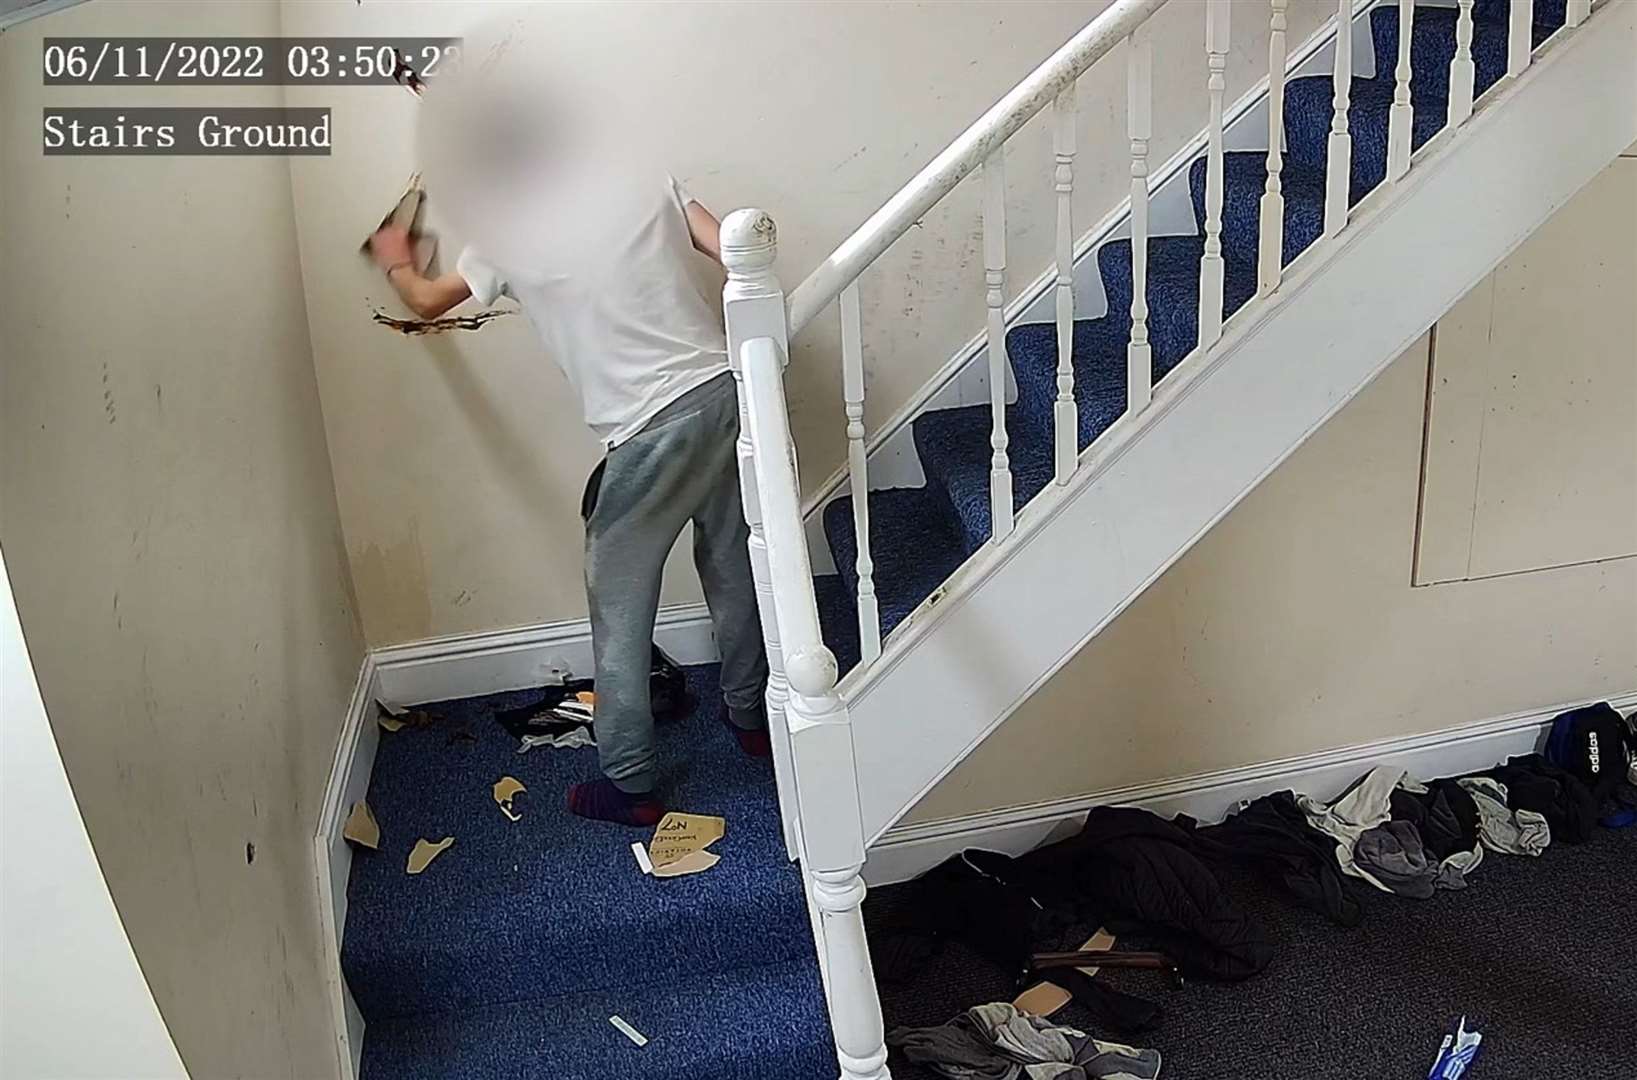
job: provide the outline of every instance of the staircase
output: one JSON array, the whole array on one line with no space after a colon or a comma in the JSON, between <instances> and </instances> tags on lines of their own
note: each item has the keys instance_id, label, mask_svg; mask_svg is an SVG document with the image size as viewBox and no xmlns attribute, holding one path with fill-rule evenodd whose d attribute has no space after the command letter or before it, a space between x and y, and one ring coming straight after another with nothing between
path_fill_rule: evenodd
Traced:
<instances>
[{"instance_id":1,"label":"staircase","mask_svg":"<svg viewBox=\"0 0 1637 1080\"><path fill-rule=\"evenodd\" d=\"M1143 25L1167 0L1118 0L963 134L786 297L773 273L777 231L767 213L739 210L722 227L728 343L741 389L740 468L770 664L774 775L741 757L710 711L660 731L673 805L728 818L719 867L662 883L637 871L627 830L570 819L557 803L566 784L596 772L592 754L549 749L520 757L490 714L528 701L524 691L437 706L443 721L383 738L368 796L389 840L354 860L342 955L347 983L368 1025L361 1070L365 1079L529 1076L687 1080L885 1080L882 1022L860 914L867 847L1237 502L1637 135L1637 0L1461 0L1454 6L1340 0L1326 73L1295 75L1283 28L1285 0L1270 0L1273 33L1263 124L1282 152L1225 150L1222 72L1229 47L1226 0L1205 0L1202 81L1213 107L1201 154L1183 170L1196 231L1149 234L1149 75L1154 59ZM968 174L982 170L986 340L971 356L989 403L919 410L901 431L866 435L858 276ZM834 304L840 311L849 465L840 487L803 510L782 380L789 339ZM1097 237L1072 231L1074 82L1095 63L1130 63L1133 196ZM1006 139L1048 107L1055 121L1056 271L1018 317L1008 318L1004 222ZM911 439L924 486L871 485L890 438ZM519 824L489 805L486 786L506 774L530 786ZM414 838L456 840L422 876L406 876L402 860ZM1374 48L1375 76L1351 77L1354 33ZM1091 282L1104 293L1106 312L1076 319ZM836 571L814 575L811 537L820 535ZM713 670L689 671L699 701L714 701ZM617 1014L652 1041L639 1047L608 1022Z\"/></svg>"}]
</instances>

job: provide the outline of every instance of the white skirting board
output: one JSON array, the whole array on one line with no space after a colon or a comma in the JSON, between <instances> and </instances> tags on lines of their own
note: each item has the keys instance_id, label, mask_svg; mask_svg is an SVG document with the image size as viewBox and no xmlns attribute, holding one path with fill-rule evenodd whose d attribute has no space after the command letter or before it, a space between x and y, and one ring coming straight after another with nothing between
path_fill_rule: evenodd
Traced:
<instances>
[{"instance_id":1,"label":"white skirting board","mask_svg":"<svg viewBox=\"0 0 1637 1080\"><path fill-rule=\"evenodd\" d=\"M376 723L377 670L374 655L366 652L340 733L314 839L316 894L321 930L321 944L337 1038L338 1067L344 1080L357 1077L363 1044L364 1022L341 973L340 950L347 912L347 888L352 858L351 850L341 835L352 806L366 795L381 730Z\"/></svg>"},{"instance_id":2,"label":"white skirting board","mask_svg":"<svg viewBox=\"0 0 1637 1080\"><path fill-rule=\"evenodd\" d=\"M340 950L347 912L346 889L351 867L351 850L340 834L352 806L366 795L380 737L376 701L406 706L544 685L553 670L594 677L589 621L581 619L507 630L455 636L381 648L367 652L342 726L314 840L315 883L337 1038L339 1066L344 1080L356 1078L363 1046L364 1022L341 973ZM719 658L708 612L703 603L662 608L656 621L655 641L682 665L713 662Z\"/></svg>"},{"instance_id":3,"label":"white skirting board","mask_svg":"<svg viewBox=\"0 0 1637 1080\"><path fill-rule=\"evenodd\" d=\"M1527 711L1430 733L1386 739L1282 760L1115 789L1050 802L986 812L965 817L894 827L868 853L863 875L870 886L910 880L964 849L974 847L1018 855L1077 832L1090 808L1108 805L1138 806L1166 817L1184 813L1206 824L1219 821L1243 802L1287 788L1326 799L1334 798L1363 773L1380 763L1403 768L1413 776L1424 778L1466 774L1538 749L1554 716L1583 702ZM1606 699L1624 714L1637 706L1637 690Z\"/></svg>"},{"instance_id":4,"label":"white skirting board","mask_svg":"<svg viewBox=\"0 0 1637 1080\"><path fill-rule=\"evenodd\" d=\"M374 652L379 700L399 707L545 685L556 671L578 676L594 676L589 620L580 619L505 630L474 633L380 648ZM655 641L679 664L713 663L718 655L708 611L703 603L663 607L656 620Z\"/></svg>"}]
</instances>

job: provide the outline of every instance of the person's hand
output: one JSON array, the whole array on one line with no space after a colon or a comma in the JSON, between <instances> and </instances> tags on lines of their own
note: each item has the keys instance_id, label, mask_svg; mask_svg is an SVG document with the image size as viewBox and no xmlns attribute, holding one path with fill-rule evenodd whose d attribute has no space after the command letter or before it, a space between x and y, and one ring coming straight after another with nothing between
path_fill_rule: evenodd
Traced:
<instances>
[{"instance_id":1,"label":"person's hand","mask_svg":"<svg viewBox=\"0 0 1637 1080\"><path fill-rule=\"evenodd\" d=\"M376 265L384 272L390 272L395 266L413 263L410 239L408 230L402 226L388 225L375 232L370 239L369 252Z\"/></svg>"}]
</instances>

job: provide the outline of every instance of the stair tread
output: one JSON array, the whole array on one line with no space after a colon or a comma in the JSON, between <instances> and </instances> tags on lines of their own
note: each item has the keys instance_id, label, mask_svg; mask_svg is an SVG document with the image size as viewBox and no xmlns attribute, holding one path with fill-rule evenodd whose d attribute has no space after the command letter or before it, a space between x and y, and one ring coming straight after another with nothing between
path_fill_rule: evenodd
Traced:
<instances>
[{"instance_id":1,"label":"stair tread","mask_svg":"<svg viewBox=\"0 0 1637 1080\"><path fill-rule=\"evenodd\" d=\"M968 556L989 541L991 535L990 486L992 416L988 405L977 405L931 411L914 420L914 439L930 484L943 489L955 516L964 554ZM1014 510L1020 510L1052 480L1054 467L1052 445L1036 428L1020 423L1016 408L1008 410L1007 423Z\"/></svg>"},{"instance_id":2,"label":"stair tread","mask_svg":"<svg viewBox=\"0 0 1637 1080\"><path fill-rule=\"evenodd\" d=\"M811 956L804 961L741 969L682 981L629 989L610 989L539 1003L503 1004L462 1011L370 1022L365 1045L360 1080L448 1080L452 1078L550 1077L554 1080L759 1080L772 1076L797 1080L833 1080L838 1070L816 965ZM609 1022L617 1014L650 1041L640 1048ZM761 936L765 927L746 925L739 929ZM500 969L496 979L513 979L517 973Z\"/></svg>"},{"instance_id":3,"label":"stair tread","mask_svg":"<svg viewBox=\"0 0 1637 1080\"><path fill-rule=\"evenodd\" d=\"M446 722L383 734L367 796L383 831L382 850L354 853L342 966L366 1020L473 1007L526 995L538 999L810 956L813 946L798 870L786 857L769 763L746 757L720 725L715 665L686 669L698 706L693 716L657 728L663 785L673 808L725 816L729 828L714 849L723 859L711 872L663 881L641 875L629 847L647 831L575 818L562 805L567 783L600 776L595 750L539 748L519 756L516 741L491 717L494 709L529 704L539 693L520 691L431 706ZM520 800L522 821L508 822L493 802L490 787L503 775L515 776L530 789ZM456 841L420 876L405 875L405 858L417 838Z\"/></svg>"},{"instance_id":4,"label":"stair tread","mask_svg":"<svg viewBox=\"0 0 1637 1080\"><path fill-rule=\"evenodd\" d=\"M883 638L901 622L957 568L963 558L960 541L938 492L927 487L880 489L869 493L871 550ZM856 564L857 551L850 495L831 502L824 510L824 526L841 581L848 597L856 596L857 581Z\"/></svg>"}]
</instances>

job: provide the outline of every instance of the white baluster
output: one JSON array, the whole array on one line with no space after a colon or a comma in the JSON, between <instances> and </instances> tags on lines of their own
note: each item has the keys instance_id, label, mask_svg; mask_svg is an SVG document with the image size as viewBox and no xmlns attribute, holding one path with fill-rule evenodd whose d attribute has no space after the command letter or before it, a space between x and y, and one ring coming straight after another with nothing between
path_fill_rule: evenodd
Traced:
<instances>
[{"instance_id":1,"label":"white baluster","mask_svg":"<svg viewBox=\"0 0 1637 1080\"><path fill-rule=\"evenodd\" d=\"M858 577L857 602L862 661L866 664L878 657L881 650L881 628L871 554L869 523L867 461L864 418L865 392L862 353L861 317L857 282L853 281L840 295L846 431L848 443L849 476L857 550L856 567Z\"/></svg>"},{"instance_id":2,"label":"white baluster","mask_svg":"<svg viewBox=\"0 0 1637 1080\"><path fill-rule=\"evenodd\" d=\"M1348 117L1352 71L1352 0L1339 0L1333 72L1334 111L1327 149L1326 195L1323 234L1327 238L1336 236L1345 226L1348 216L1352 151Z\"/></svg>"},{"instance_id":3,"label":"white baluster","mask_svg":"<svg viewBox=\"0 0 1637 1080\"><path fill-rule=\"evenodd\" d=\"M1128 130L1131 146L1131 243L1132 271L1131 334L1128 349L1128 411L1134 414L1148 405L1152 390L1152 359L1147 320L1148 310L1146 290L1149 220L1148 154L1151 135L1152 42L1146 27L1129 38L1128 91Z\"/></svg>"},{"instance_id":4,"label":"white baluster","mask_svg":"<svg viewBox=\"0 0 1637 1080\"><path fill-rule=\"evenodd\" d=\"M1205 200L1204 247L1201 270L1198 343L1200 348L1208 348L1220 338L1224 305L1225 265L1222 254L1221 221L1224 190L1223 103L1225 87L1226 56L1229 48L1230 0L1206 0L1206 48L1208 57L1210 110Z\"/></svg>"},{"instance_id":5,"label":"white baluster","mask_svg":"<svg viewBox=\"0 0 1637 1080\"><path fill-rule=\"evenodd\" d=\"M1286 11L1288 0L1271 0L1269 59L1269 143L1266 189L1260 203L1259 240L1258 295L1267 295L1276 289L1282 277L1282 257L1284 202L1281 177L1283 152L1285 83L1288 60Z\"/></svg>"},{"instance_id":6,"label":"white baluster","mask_svg":"<svg viewBox=\"0 0 1637 1080\"><path fill-rule=\"evenodd\" d=\"M750 533L748 546L769 670L766 707L788 857L797 859L801 849L799 813L787 715L789 692L773 599L773 587L755 469L748 408L739 348L750 336L785 335L784 297L771 268L776 254L776 234L771 218L762 212L745 210L728 215L720 231L722 260L729 273L723 296L730 362L739 394L739 433L736 445L743 507Z\"/></svg>"},{"instance_id":7,"label":"white baluster","mask_svg":"<svg viewBox=\"0 0 1637 1080\"><path fill-rule=\"evenodd\" d=\"M1448 126L1453 128L1471 117L1475 93L1475 65L1471 50L1474 36L1473 11L1475 0L1458 0L1459 9L1456 27L1456 50L1451 65Z\"/></svg>"},{"instance_id":8,"label":"white baluster","mask_svg":"<svg viewBox=\"0 0 1637 1080\"><path fill-rule=\"evenodd\" d=\"M1589 16L1591 8L1591 0L1567 0L1565 23L1567 27L1577 27Z\"/></svg>"},{"instance_id":9,"label":"white baluster","mask_svg":"<svg viewBox=\"0 0 1637 1080\"><path fill-rule=\"evenodd\" d=\"M992 539L997 542L1010 535L1013 525L1012 486L1007 449L1006 404L1008 358L1005 338L1004 291L1006 256L1005 183L1002 147L995 150L982 165L984 193L982 222L986 291L988 359L992 418L991 503Z\"/></svg>"},{"instance_id":10,"label":"white baluster","mask_svg":"<svg viewBox=\"0 0 1637 1080\"><path fill-rule=\"evenodd\" d=\"M784 341L760 336L745 343L742 360L759 489L769 541L770 572L775 585L776 607L791 689L789 720L804 843L803 869L820 923L817 945L823 952L829 1011L842 1080L890 1080L882 1015L862 920L864 843L850 717L836 690L837 662L820 638L783 383Z\"/></svg>"},{"instance_id":11,"label":"white baluster","mask_svg":"<svg viewBox=\"0 0 1637 1080\"><path fill-rule=\"evenodd\" d=\"M1054 404L1055 476L1057 484L1066 484L1074 471L1078 458L1078 419L1074 391L1073 347L1074 323L1072 199L1076 108L1075 84L1070 83L1055 100L1053 107L1053 132L1055 165L1054 184L1057 197L1057 224L1056 243L1057 396Z\"/></svg>"},{"instance_id":12,"label":"white baluster","mask_svg":"<svg viewBox=\"0 0 1637 1080\"><path fill-rule=\"evenodd\" d=\"M1518 76L1530 65L1533 47L1532 33L1534 0L1511 0L1508 40L1508 76Z\"/></svg>"},{"instance_id":13,"label":"white baluster","mask_svg":"<svg viewBox=\"0 0 1637 1080\"><path fill-rule=\"evenodd\" d=\"M1389 116L1389 133L1386 178L1390 182L1400 179L1408 170L1412 151L1413 109L1411 94L1412 65L1411 52L1415 0L1399 0L1399 34L1394 99Z\"/></svg>"}]
</instances>

